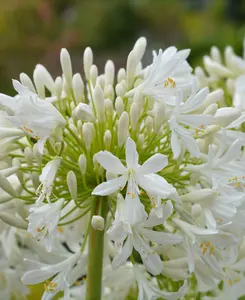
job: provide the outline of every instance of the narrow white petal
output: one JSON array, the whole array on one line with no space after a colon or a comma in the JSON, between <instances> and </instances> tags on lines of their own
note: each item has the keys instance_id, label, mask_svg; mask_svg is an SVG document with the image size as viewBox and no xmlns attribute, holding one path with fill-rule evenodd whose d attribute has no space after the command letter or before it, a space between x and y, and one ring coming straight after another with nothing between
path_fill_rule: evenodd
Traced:
<instances>
[{"instance_id":1,"label":"narrow white petal","mask_svg":"<svg viewBox=\"0 0 245 300\"><path fill-rule=\"evenodd\" d=\"M131 254L133 249L133 245L132 242L131 237L128 237L128 238L125 243L120 252L114 258L112 262L112 267L115 268L116 268L126 263L126 262L128 258Z\"/></svg>"},{"instance_id":2,"label":"narrow white petal","mask_svg":"<svg viewBox=\"0 0 245 300\"><path fill-rule=\"evenodd\" d=\"M123 175L115 179L109 180L111 181L104 182L99 185L93 190L92 195L100 195L102 196L109 195L123 188L126 184L127 180L127 176Z\"/></svg>"},{"instance_id":3,"label":"narrow white petal","mask_svg":"<svg viewBox=\"0 0 245 300\"><path fill-rule=\"evenodd\" d=\"M174 132L176 131L172 131L171 138L171 146L174 156L174 157L176 160L179 156L181 152L181 140L180 142L178 135Z\"/></svg>"},{"instance_id":4,"label":"narrow white petal","mask_svg":"<svg viewBox=\"0 0 245 300\"><path fill-rule=\"evenodd\" d=\"M156 154L152 156L141 166L137 169L137 173L138 172L145 175L147 174L156 173L160 171L165 167L168 165L168 160L167 156L164 155L159 153L156 153Z\"/></svg>"},{"instance_id":5,"label":"narrow white petal","mask_svg":"<svg viewBox=\"0 0 245 300\"><path fill-rule=\"evenodd\" d=\"M138 153L137 151L135 142L129 137L127 140L126 145L126 159L127 167L131 169L136 169L136 168L138 164Z\"/></svg>"},{"instance_id":6,"label":"narrow white petal","mask_svg":"<svg viewBox=\"0 0 245 300\"><path fill-rule=\"evenodd\" d=\"M139 231L146 239L158 244L163 245L172 245L181 243L183 240L184 239L180 236L176 234L171 234L163 232L151 230L143 228L140 228Z\"/></svg>"},{"instance_id":7,"label":"narrow white petal","mask_svg":"<svg viewBox=\"0 0 245 300\"><path fill-rule=\"evenodd\" d=\"M109 152L107 151L100 151L97 155L97 159L103 168L112 173L117 174L123 174L126 170L125 166L121 163L120 159Z\"/></svg>"}]
</instances>

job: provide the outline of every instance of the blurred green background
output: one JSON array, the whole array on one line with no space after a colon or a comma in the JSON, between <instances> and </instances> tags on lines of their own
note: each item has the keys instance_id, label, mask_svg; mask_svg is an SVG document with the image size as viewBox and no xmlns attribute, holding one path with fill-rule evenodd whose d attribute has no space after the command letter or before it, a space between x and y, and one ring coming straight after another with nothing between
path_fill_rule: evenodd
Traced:
<instances>
[{"instance_id":1,"label":"blurred green background","mask_svg":"<svg viewBox=\"0 0 245 300\"><path fill-rule=\"evenodd\" d=\"M6 93L14 93L11 84L11 78L18 78L20 72L24 72L31 76L36 63L42 63L48 68L53 76L60 74L59 57L59 52L62 47L66 47L71 53L75 71L82 71L82 54L85 46L91 46L95 53L95 61L101 71L103 69L103 65L108 58L114 59L118 68L125 65L126 56L136 39L143 34L148 40L148 51L145 57L146 62L150 60L152 49L162 48L174 44L181 48L190 47L192 51L190 59L191 63L195 65L201 62L202 55L208 52L211 46L215 44L223 49L226 44L232 44L237 52L241 53L243 39L245 32L245 0L239 0L93 0L0 0L0 91Z\"/></svg>"}]
</instances>

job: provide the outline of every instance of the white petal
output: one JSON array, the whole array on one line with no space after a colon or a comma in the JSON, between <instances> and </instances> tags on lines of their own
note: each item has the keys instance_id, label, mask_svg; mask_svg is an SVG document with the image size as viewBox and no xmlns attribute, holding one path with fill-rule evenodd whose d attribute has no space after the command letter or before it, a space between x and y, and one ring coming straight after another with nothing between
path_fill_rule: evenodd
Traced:
<instances>
[{"instance_id":1,"label":"white petal","mask_svg":"<svg viewBox=\"0 0 245 300\"><path fill-rule=\"evenodd\" d=\"M127 190L127 194L124 203L124 214L125 220L131 224L131 225L135 225L141 223L147 218L147 214L145 211L144 205L141 203L137 193L134 193L134 197L132 197L132 192L128 192Z\"/></svg>"},{"instance_id":2,"label":"white petal","mask_svg":"<svg viewBox=\"0 0 245 300\"><path fill-rule=\"evenodd\" d=\"M181 152L181 140L180 142L178 135L174 132L176 131L172 131L171 138L171 146L174 156L174 157L176 160L179 156Z\"/></svg>"},{"instance_id":3,"label":"white petal","mask_svg":"<svg viewBox=\"0 0 245 300\"><path fill-rule=\"evenodd\" d=\"M124 175L121 176L115 179L109 180L111 181L104 182L99 185L93 190L92 195L100 195L102 196L109 195L123 188L124 188L125 185L127 181L127 177Z\"/></svg>"},{"instance_id":4,"label":"white petal","mask_svg":"<svg viewBox=\"0 0 245 300\"><path fill-rule=\"evenodd\" d=\"M24 284L26 285L30 285L39 283L43 282L48 279L54 275L55 275L55 272L50 271L50 272L39 270L41 269L36 269L38 270L32 270L27 272L23 275L21 279Z\"/></svg>"},{"instance_id":5,"label":"white petal","mask_svg":"<svg viewBox=\"0 0 245 300\"><path fill-rule=\"evenodd\" d=\"M117 174L122 174L127 170L121 162L120 159L109 152L107 151L100 151L97 155L97 159L103 168L112 173Z\"/></svg>"},{"instance_id":6,"label":"white petal","mask_svg":"<svg viewBox=\"0 0 245 300\"><path fill-rule=\"evenodd\" d=\"M115 268L116 268L122 265L123 264L125 264L128 258L131 254L133 249L133 245L132 242L131 237L128 237L128 238L125 243L121 250L121 252L115 256L112 262L112 267Z\"/></svg>"},{"instance_id":7,"label":"white petal","mask_svg":"<svg viewBox=\"0 0 245 300\"><path fill-rule=\"evenodd\" d=\"M148 175L138 176L137 181L137 182L143 189L152 194L160 196L163 198L166 198L173 194L177 193L176 192L175 188L172 185L168 184L166 180L162 177L156 174L152 174Z\"/></svg>"},{"instance_id":8,"label":"white petal","mask_svg":"<svg viewBox=\"0 0 245 300\"><path fill-rule=\"evenodd\" d=\"M148 218L143 224L144 227L153 227L161 224L168 219L168 217L172 215L173 211L173 205L171 201L169 200L165 203L161 205L158 207L152 209ZM157 213L160 209L161 210L160 213L161 216L159 217Z\"/></svg>"},{"instance_id":9,"label":"white petal","mask_svg":"<svg viewBox=\"0 0 245 300\"><path fill-rule=\"evenodd\" d=\"M145 175L147 174L156 173L160 171L165 167L168 165L168 160L167 156L164 155L159 153L156 153L156 154L152 156L141 166L137 169L137 173L138 172Z\"/></svg>"},{"instance_id":10,"label":"white petal","mask_svg":"<svg viewBox=\"0 0 245 300\"><path fill-rule=\"evenodd\" d=\"M129 137L127 140L126 145L126 159L127 167L131 169L136 169L136 168L138 164L138 153L137 151L135 142Z\"/></svg>"},{"instance_id":11,"label":"white petal","mask_svg":"<svg viewBox=\"0 0 245 300\"><path fill-rule=\"evenodd\" d=\"M163 232L151 230L143 228L140 228L139 231L146 239L158 244L163 245L172 245L181 243L183 240L184 239L180 236L176 234L171 234Z\"/></svg>"}]
</instances>

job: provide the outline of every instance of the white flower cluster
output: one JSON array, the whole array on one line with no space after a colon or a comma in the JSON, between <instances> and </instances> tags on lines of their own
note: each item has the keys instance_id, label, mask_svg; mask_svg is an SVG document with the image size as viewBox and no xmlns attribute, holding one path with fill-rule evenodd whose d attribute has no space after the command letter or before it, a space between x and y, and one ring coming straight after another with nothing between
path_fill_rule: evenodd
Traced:
<instances>
[{"instance_id":1,"label":"white flower cluster","mask_svg":"<svg viewBox=\"0 0 245 300\"><path fill-rule=\"evenodd\" d=\"M143 67L142 60L146 47L146 38L140 37L127 57L126 68L116 69L111 59L106 62L103 74L99 74L97 66L93 62L93 54L90 48L85 49L83 57L85 80L78 73L73 75L70 54L63 48L60 55L62 76L54 79L43 65L36 65L32 79L24 73L20 74L20 81L12 81L17 94L14 98L0 93L0 189L0 299L24 299L29 292L28 286L43 282L44 292L41 300L49 300L56 296L62 299L112 300L135 299L141 300L168 299L196 299L237 300L245 294L245 125L245 60L235 55L230 46L225 51L225 66L218 48L212 47L211 56L204 56L205 71L198 66L194 75L187 61L190 50L179 51L173 46L153 53L153 61L149 66Z\"/></svg>"}]
</instances>

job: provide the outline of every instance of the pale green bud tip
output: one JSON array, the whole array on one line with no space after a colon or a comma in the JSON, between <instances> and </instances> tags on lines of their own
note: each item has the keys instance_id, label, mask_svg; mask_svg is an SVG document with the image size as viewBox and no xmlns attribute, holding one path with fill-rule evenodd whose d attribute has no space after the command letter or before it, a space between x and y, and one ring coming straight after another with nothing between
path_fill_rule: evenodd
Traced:
<instances>
[{"instance_id":1,"label":"pale green bud tip","mask_svg":"<svg viewBox=\"0 0 245 300\"><path fill-rule=\"evenodd\" d=\"M95 214L92 218L91 223L92 227L97 230L102 231L104 230L105 222L104 218L100 216L96 215Z\"/></svg>"}]
</instances>

